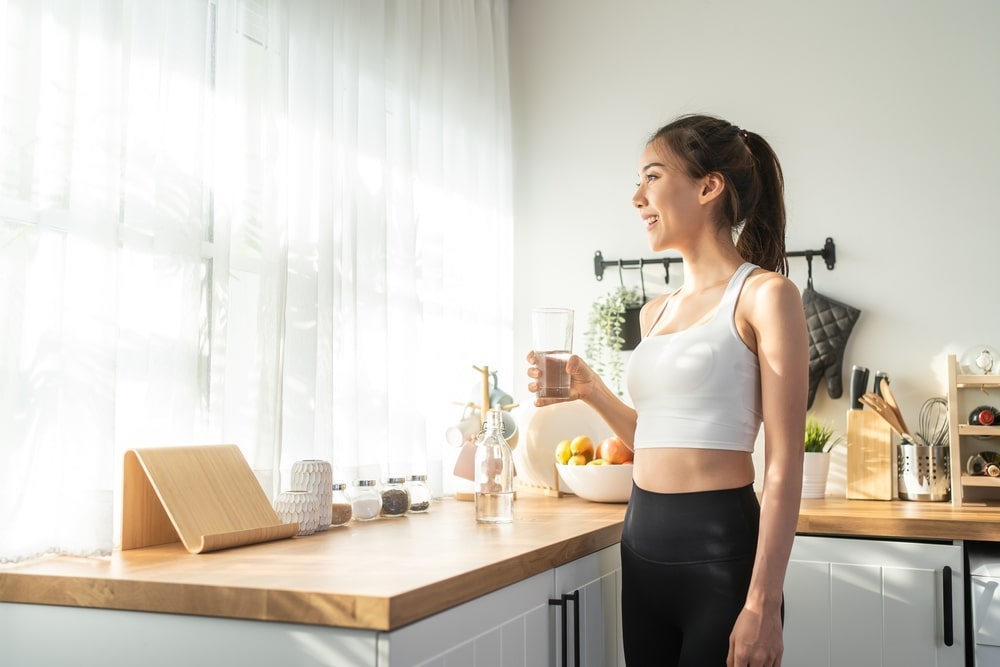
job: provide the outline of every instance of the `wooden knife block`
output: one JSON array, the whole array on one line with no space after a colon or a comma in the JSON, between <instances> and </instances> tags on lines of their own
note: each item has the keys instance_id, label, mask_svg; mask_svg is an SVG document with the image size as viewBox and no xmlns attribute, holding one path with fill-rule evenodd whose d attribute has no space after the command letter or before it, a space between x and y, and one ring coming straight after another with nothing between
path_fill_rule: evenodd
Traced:
<instances>
[{"instance_id":1,"label":"wooden knife block","mask_svg":"<svg viewBox=\"0 0 1000 667\"><path fill-rule=\"evenodd\" d=\"M891 500L895 499L896 469L895 452L892 429L878 414L870 410L847 410L847 421L846 499L878 500Z\"/></svg>"}]
</instances>

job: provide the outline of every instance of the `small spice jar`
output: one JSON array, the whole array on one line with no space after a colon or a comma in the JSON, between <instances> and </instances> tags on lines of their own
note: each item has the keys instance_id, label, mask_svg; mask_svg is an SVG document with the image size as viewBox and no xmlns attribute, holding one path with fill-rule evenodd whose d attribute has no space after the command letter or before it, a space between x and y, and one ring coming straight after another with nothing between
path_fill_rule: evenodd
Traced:
<instances>
[{"instance_id":1,"label":"small spice jar","mask_svg":"<svg viewBox=\"0 0 1000 667\"><path fill-rule=\"evenodd\" d=\"M382 498L376 487L376 480L368 479L354 480L351 499L352 509L352 518L361 521L375 520L379 515L382 505Z\"/></svg>"},{"instance_id":2,"label":"small spice jar","mask_svg":"<svg viewBox=\"0 0 1000 667\"><path fill-rule=\"evenodd\" d=\"M401 477L390 477L386 481L382 488L381 495L381 514L385 517L397 517L405 515L409 508L410 504L410 495L405 485L405 478Z\"/></svg>"},{"instance_id":3,"label":"small spice jar","mask_svg":"<svg viewBox=\"0 0 1000 667\"><path fill-rule=\"evenodd\" d=\"M431 494L426 482L427 476L422 474L420 475L410 475L406 482L406 487L409 493L409 506L408 511L411 513L422 513L427 511L429 507L431 499Z\"/></svg>"},{"instance_id":4,"label":"small spice jar","mask_svg":"<svg viewBox=\"0 0 1000 667\"><path fill-rule=\"evenodd\" d=\"M330 526L333 527L345 525L350 521L353 515L353 509L351 500L349 499L345 490L345 484L341 483L332 483L331 504L331 517Z\"/></svg>"}]
</instances>

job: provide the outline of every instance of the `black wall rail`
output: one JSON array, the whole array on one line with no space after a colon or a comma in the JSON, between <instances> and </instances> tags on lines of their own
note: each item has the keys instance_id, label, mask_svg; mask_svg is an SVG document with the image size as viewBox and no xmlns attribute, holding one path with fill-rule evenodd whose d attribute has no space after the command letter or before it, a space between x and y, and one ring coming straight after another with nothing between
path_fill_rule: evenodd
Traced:
<instances>
[{"instance_id":1,"label":"black wall rail","mask_svg":"<svg viewBox=\"0 0 1000 667\"><path fill-rule=\"evenodd\" d=\"M605 260L599 249L594 256L594 271L597 281L603 280L605 269L609 267L619 267L619 272L624 268L638 267L641 271L644 267L654 265L662 265L665 273L665 283L669 285L669 264L684 262L681 257L667 257L648 259L629 259ZM828 270L833 270L836 263L836 247L832 238L827 237L822 250L808 250L787 252L785 257L805 257L809 266L809 279L812 275L812 258L821 257L824 261Z\"/></svg>"}]
</instances>

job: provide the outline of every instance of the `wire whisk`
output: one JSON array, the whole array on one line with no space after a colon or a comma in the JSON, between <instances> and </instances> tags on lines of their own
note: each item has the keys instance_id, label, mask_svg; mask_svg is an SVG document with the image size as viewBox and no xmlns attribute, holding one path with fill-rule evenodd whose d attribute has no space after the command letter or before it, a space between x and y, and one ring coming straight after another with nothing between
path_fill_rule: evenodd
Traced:
<instances>
[{"instance_id":1,"label":"wire whisk","mask_svg":"<svg viewBox=\"0 0 1000 667\"><path fill-rule=\"evenodd\" d=\"M946 446L950 444L949 416L949 408L947 399L940 397L933 397L926 400L921 408L919 416L919 430L918 434L926 445L937 446Z\"/></svg>"}]
</instances>

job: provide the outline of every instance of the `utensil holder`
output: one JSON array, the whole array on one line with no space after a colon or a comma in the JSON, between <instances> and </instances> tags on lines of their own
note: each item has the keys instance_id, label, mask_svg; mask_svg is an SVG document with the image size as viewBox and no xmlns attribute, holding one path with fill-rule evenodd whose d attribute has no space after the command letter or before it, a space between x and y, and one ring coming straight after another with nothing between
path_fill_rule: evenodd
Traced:
<instances>
[{"instance_id":1,"label":"utensil holder","mask_svg":"<svg viewBox=\"0 0 1000 667\"><path fill-rule=\"evenodd\" d=\"M897 464L899 497L903 500L920 501L950 501L950 483L949 446L933 446L909 444L900 442L897 447Z\"/></svg>"}]
</instances>

